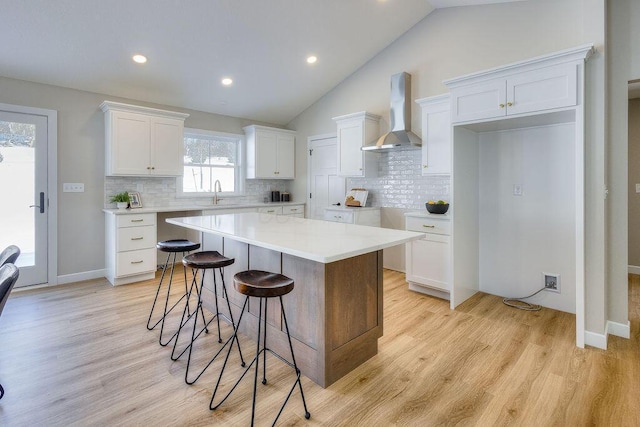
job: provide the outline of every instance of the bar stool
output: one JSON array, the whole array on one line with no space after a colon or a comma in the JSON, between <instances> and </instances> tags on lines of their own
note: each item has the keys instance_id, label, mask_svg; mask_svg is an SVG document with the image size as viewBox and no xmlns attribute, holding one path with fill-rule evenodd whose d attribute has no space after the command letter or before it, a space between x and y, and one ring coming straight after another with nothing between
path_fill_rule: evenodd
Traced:
<instances>
[{"instance_id":1,"label":"bar stool","mask_svg":"<svg viewBox=\"0 0 640 427\"><path fill-rule=\"evenodd\" d=\"M162 273L148 319L147 326L147 330L152 330L159 324L161 324L159 342L161 346L165 346L169 344L173 338L177 336L177 330L168 340L163 343L163 336L165 321L166 318L184 298L188 306L189 296L188 284L186 276L186 268L184 272L185 293L169 308L168 308L175 264L177 253L182 253L183 257L187 253L200 248L200 244L184 239L176 239L157 242L156 248L161 251L169 253L162 269ZM171 267L164 306L164 310L160 318L152 325L151 324L153 315L164 280L168 265L171 260Z\"/></svg>"},{"instance_id":2,"label":"bar stool","mask_svg":"<svg viewBox=\"0 0 640 427\"><path fill-rule=\"evenodd\" d=\"M176 361L188 350L187 368L185 374L185 383L194 384L228 344L229 340L219 349L193 380L189 379L190 364L194 343L203 332L208 333L208 326L217 319L218 343L222 343L220 324L220 317L225 318L236 329L224 279L224 267L231 265L236 261L232 258L227 258L216 251L202 251L188 255L183 258L183 265L187 268L191 268L194 272L191 288L195 287L198 298L197 305L193 313L189 313L188 306L185 305L181 322L174 344L171 359ZM202 295L206 270L213 270L213 277L215 301L215 314L207 322L202 307ZM190 342L176 357L177 346L182 328L190 319L195 314ZM222 294L226 302L229 313L229 317L219 311L218 302L218 284L216 276L216 269L221 279ZM204 326L196 333L199 315L197 314L202 312L202 319ZM245 366L239 342L236 342L241 360L241 365ZM200 273L200 285L198 288L197 277L198 270ZM233 344L232 342L229 351Z\"/></svg>"},{"instance_id":3,"label":"bar stool","mask_svg":"<svg viewBox=\"0 0 640 427\"><path fill-rule=\"evenodd\" d=\"M233 392L254 363L256 364L254 377L251 426L254 424L259 363L259 356L263 354L263 375L262 384L267 384L266 371L266 352L269 352L295 370L296 378L272 424L275 425L297 384L299 387L305 412L304 417L309 420L310 416L306 403L301 383L301 373L296 363L283 303L282 296L292 291L294 287L294 281L284 275L256 270L250 270L237 273L234 277L234 287L240 293L246 296L242 311L233 335L230 340L237 340L237 333L250 297L259 297L259 312L256 356L249 364L229 391L220 402L214 405L214 400L223 375L232 345L230 346L213 393L210 403L210 410L216 410ZM267 303L266 298L279 298L282 309L282 313L290 350L292 362L288 361L267 347ZM261 329L263 329L262 346L260 337ZM262 316L263 310L264 305L264 316Z\"/></svg>"}]
</instances>

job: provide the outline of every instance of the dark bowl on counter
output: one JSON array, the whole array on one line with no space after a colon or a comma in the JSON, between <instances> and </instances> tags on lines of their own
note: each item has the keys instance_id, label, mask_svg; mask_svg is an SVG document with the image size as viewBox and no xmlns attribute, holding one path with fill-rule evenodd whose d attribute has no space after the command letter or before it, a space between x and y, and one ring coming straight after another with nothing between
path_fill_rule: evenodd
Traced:
<instances>
[{"instance_id":1,"label":"dark bowl on counter","mask_svg":"<svg viewBox=\"0 0 640 427\"><path fill-rule=\"evenodd\" d=\"M449 204L433 204L425 203L427 211L430 213L435 214L444 214L448 211L449 207Z\"/></svg>"}]
</instances>

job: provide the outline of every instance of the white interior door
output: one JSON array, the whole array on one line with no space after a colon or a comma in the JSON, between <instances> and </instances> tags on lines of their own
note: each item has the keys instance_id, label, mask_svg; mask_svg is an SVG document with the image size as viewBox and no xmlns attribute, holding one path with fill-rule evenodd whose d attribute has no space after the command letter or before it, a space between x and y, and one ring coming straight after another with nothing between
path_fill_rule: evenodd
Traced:
<instances>
[{"instance_id":1,"label":"white interior door","mask_svg":"<svg viewBox=\"0 0 640 427\"><path fill-rule=\"evenodd\" d=\"M48 218L49 212L47 179L48 181L48 116L11 111L0 104L0 183L0 199L6 201L0 205L0 250L12 244L17 245L21 250L21 254L16 263L20 270L20 274L17 286L21 286L48 283Z\"/></svg>"},{"instance_id":2,"label":"white interior door","mask_svg":"<svg viewBox=\"0 0 640 427\"><path fill-rule=\"evenodd\" d=\"M344 203L346 192L346 179L337 175L337 140L335 136L323 136L321 137L311 137L308 144L309 150L309 178L309 218L318 219L324 219L324 211L326 207Z\"/></svg>"}]
</instances>

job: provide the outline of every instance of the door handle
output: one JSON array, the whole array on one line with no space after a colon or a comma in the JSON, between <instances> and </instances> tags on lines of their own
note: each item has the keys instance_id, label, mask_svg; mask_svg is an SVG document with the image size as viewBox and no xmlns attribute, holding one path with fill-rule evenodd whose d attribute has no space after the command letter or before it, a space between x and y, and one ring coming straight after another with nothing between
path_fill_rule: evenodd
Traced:
<instances>
[{"instance_id":1,"label":"door handle","mask_svg":"<svg viewBox=\"0 0 640 427\"><path fill-rule=\"evenodd\" d=\"M39 205L31 205L28 207L34 207L39 208L39 212L42 213L44 213L45 212L44 207L45 200L44 199L44 192L40 192L39 197Z\"/></svg>"},{"instance_id":2,"label":"door handle","mask_svg":"<svg viewBox=\"0 0 640 427\"><path fill-rule=\"evenodd\" d=\"M339 202L331 205L337 206L341 206L341 203Z\"/></svg>"}]
</instances>

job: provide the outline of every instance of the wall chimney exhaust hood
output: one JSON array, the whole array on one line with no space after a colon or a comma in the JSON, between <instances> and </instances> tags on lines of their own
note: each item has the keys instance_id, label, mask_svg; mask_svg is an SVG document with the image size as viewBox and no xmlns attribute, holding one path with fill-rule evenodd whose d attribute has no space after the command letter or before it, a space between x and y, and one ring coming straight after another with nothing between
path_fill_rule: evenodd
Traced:
<instances>
[{"instance_id":1,"label":"wall chimney exhaust hood","mask_svg":"<svg viewBox=\"0 0 640 427\"><path fill-rule=\"evenodd\" d=\"M411 75L405 72L391 76L391 89L390 120L389 125L392 130L371 143L361 148L362 151L380 152L396 151L414 149L420 149L422 145L421 137L419 137L410 130L411 122L411 107L410 103L411 91Z\"/></svg>"}]
</instances>

